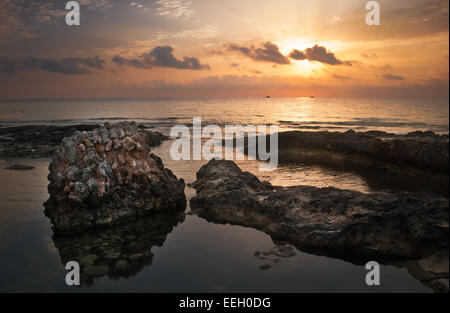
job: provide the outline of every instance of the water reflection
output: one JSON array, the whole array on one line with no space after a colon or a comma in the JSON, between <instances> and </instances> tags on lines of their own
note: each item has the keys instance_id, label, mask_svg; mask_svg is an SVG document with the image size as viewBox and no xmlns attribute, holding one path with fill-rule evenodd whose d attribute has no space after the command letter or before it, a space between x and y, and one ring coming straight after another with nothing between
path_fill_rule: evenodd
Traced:
<instances>
[{"instance_id":1,"label":"water reflection","mask_svg":"<svg viewBox=\"0 0 450 313\"><path fill-rule=\"evenodd\" d=\"M449 287L449 254L448 250L440 250L429 256L420 260L392 259L378 259L358 254L321 248L318 249L313 246L306 246L294 239L290 239L289 236L281 239L276 237L271 234L270 227L263 226L266 222L259 217L248 210L240 210L239 217L223 208L218 210L212 209L207 209L191 204L192 213L204 219L210 223L225 225L232 225L248 227L264 232L270 236L275 246L269 249L261 251L255 251L254 256L262 262L258 269L265 271L270 269L278 264L283 262L283 259L290 258L296 255L294 247L303 253L337 259L359 266L363 266L370 261L377 261L379 264L392 266L396 268L406 270L410 276L435 292L440 293L448 293Z\"/></svg>"},{"instance_id":2,"label":"water reflection","mask_svg":"<svg viewBox=\"0 0 450 313\"><path fill-rule=\"evenodd\" d=\"M70 261L76 261L80 264L81 272L81 283L85 286L91 286L95 278L101 277L107 275L111 280L116 280L122 277L126 278L133 276L139 272L146 266L152 264L153 255L152 250L153 246L162 247L169 233L180 223L184 221L185 217L185 212L173 212L169 213L161 213L139 218L128 223L106 228L75 237L63 237L53 236L54 243L59 252L63 265Z\"/></svg>"}]
</instances>

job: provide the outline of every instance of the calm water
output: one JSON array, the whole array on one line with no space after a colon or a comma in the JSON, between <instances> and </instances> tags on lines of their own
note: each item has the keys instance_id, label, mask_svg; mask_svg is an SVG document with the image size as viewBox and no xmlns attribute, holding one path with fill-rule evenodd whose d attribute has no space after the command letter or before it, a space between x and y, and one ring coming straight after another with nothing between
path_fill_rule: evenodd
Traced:
<instances>
[{"instance_id":1,"label":"calm water","mask_svg":"<svg viewBox=\"0 0 450 313\"><path fill-rule=\"evenodd\" d=\"M163 238L163 243L153 244L152 237L145 237L151 246L153 257L129 274L103 276L80 288L65 287L65 268L61 259L63 250L77 251L77 240L63 244L53 241L50 222L43 214L43 203L47 198L47 159L19 161L35 166L35 170L24 172L7 171L3 168L19 160L0 160L0 291L81 291L218 292L424 292L431 291L409 274L406 269L388 265L382 266L382 286L369 289L364 282L366 272L363 267L339 260L296 251L296 255L273 265L269 270L263 271L259 267L267 262L255 257L253 253L276 246L269 236L257 230L236 226L210 223L190 213L189 206L183 222L176 224L171 231L155 230L155 236ZM421 103L412 101L355 99L349 100L317 99L224 99L128 100L109 100L0 102L0 125L98 123L108 120L134 120L156 126L157 130L167 133L173 124L192 123L192 116L201 116L204 123L227 124L263 124L276 123L285 129L365 130L375 129L398 133L404 133L416 130L430 130L448 134L448 105L444 102ZM405 185L400 177L385 179L375 172L364 173L302 164L280 167L274 172L259 173L257 161L239 161L239 166L277 185L297 185L332 186L369 193L376 190L419 189L424 186ZM161 156L165 164L188 183L195 181L195 173L204 163L200 161L171 161L168 149L172 142L168 141L153 151ZM186 192L190 199L196 192L187 187Z\"/></svg>"}]
</instances>

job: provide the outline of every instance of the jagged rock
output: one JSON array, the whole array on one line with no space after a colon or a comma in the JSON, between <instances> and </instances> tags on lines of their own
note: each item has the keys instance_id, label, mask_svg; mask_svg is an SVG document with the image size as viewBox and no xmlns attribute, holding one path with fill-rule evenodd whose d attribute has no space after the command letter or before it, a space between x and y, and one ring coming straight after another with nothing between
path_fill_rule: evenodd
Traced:
<instances>
[{"instance_id":1,"label":"jagged rock","mask_svg":"<svg viewBox=\"0 0 450 313\"><path fill-rule=\"evenodd\" d=\"M0 157L12 158L34 158L51 157L56 150L60 147L63 138L71 136L77 131L81 132L88 131L92 131L98 128L98 125L81 125L55 126L33 125L0 128ZM141 130L147 132L150 140L150 146L155 146L160 145L161 141L169 139L159 132L149 131L143 129ZM93 137L94 143L88 140L79 143L91 148L95 144L101 144L102 138L107 138L105 128L102 131L97 130ZM125 137L124 129L115 129L113 128L108 131L108 137L113 139L117 136L120 140ZM69 152L77 150L69 147ZM79 147L82 151L85 147Z\"/></svg>"},{"instance_id":2,"label":"jagged rock","mask_svg":"<svg viewBox=\"0 0 450 313\"><path fill-rule=\"evenodd\" d=\"M404 135L398 135L379 131L357 132L350 130L346 132L314 132L292 131L278 133L279 161L283 163L300 162L309 162L325 164L336 164L341 165L350 164L380 167L390 171L405 172L423 171L449 175L449 135L439 135L432 132L422 132L418 131ZM267 141L271 140L267 136Z\"/></svg>"},{"instance_id":3,"label":"jagged rock","mask_svg":"<svg viewBox=\"0 0 450 313\"><path fill-rule=\"evenodd\" d=\"M448 198L433 194L407 193L391 194L382 192L370 194L332 188L319 188L307 186L279 187L263 182L249 172L243 172L234 162L212 160L197 172L197 179L193 186L198 194L191 199L191 207L194 212L210 221L218 223L230 223L259 229L278 239L291 243L301 250L340 258L361 264L375 258L379 260L390 260L399 258L414 259L424 258L442 249L448 249L449 207Z\"/></svg>"},{"instance_id":4,"label":"jagged rock","mask_svg":"<svg viewBox=\"0 0 450 313\"><path fill-rule=\"evenodd\" d=\"M149 151L149 147L152 141L150 132L137 128L134 123L107 124L107 126L88 132L76 132L73 136L64 138L61 147L54 155L49 167L50 173L48 177L50 182L48 188L51 197L45 204L45 213L51 220L56 231L69 234L81 232L89 228L117 223L125 219L152 213L185 207L184 181L178 179L169 169L165 169L161 159ZM121 144L115 143L116 150L104 149L111 146L115 140L120 140ZM119 134L123 139L109 137L110 133Z\"/></svg>"}]
</instances>

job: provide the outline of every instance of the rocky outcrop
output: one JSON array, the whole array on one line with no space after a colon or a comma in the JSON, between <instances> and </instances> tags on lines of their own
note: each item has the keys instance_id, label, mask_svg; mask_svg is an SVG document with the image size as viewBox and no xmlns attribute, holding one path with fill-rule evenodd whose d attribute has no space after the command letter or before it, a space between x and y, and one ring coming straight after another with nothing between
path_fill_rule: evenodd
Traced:
<instances>
[{"instance_id":1,"label":"rocky outcrop","mask_svg":"<svg viewBox=\"0 0 450 313\"><path fill-rule=\"evenodd\" d=\"M83 234L75 237L59 236L53 236L54 243L59 252L63 266L70 261L75 261L79 263L80 267L80 276L81 284L89 286L93 283L95 279L103 276L107 276L113 279L117 279L122 277L127 278L136 274L146 266L151 264L153 259L152 246L162 247L168 234L173 230L175 226L184 221L185 213L183 211L179 212L158 213L151 216L146 216L132 222L114 226Z\"/></svg>"},{"instance_id":2,"label":"rocky outcrop","mask_svg":"<svg viewBox=\"0 0 450 313\"><path fill-rule=\"evenodd\" d=\"M350 130L346 132L313 132L291 131L278 133L279 149L279 159L280 163L303 162L310 162L322 164L333 164L346 165L350 164L374 166L393 171L407 172L411 174L415 171L423 171L449 175L449 135L438 135L432 132L415 132L404 135L397 135L378 131L358 132Z\"/></svg>"},{"instance_id":3,"label":"rocky outcrop","mask_svg":"<svg viewBox=\"0 0 450 313\"><path fill-rule=\"evenodd\" d=\"M198 171L196 181L193 185L198 194L190 201L192 210L200 216L216 223L228 223L251 227L264 231L277 240L287 241L303 251L335 257L362 264L374 258L378 260L411 259L418 259L426 257L442 249L448 249L448 231L449 203L448 198L432 194L400 193L396 194L382 193L365 194L354 191L331 188L319 188L307 186L279 187L263 182L249 172L242 172L234 162L212 160Z\"/></svg>"},{"instance_id":4,"label":"rocky outcrop","mask_svg":"<svg viewBox=\"0 0 450 313\"><path fill-rule=\"evenodd\" d=\"M118 223L122 220L155 212L160 212L169 210L184 209L186 202L184 191L184 181L177 178L170 170L165 168L160 158L149 151L152 140L149 132L141 130L133 123L120 123L113 125L105 122L105 127L101 127L89 132L76 132L73 136L64 138L60 149L55 153L49 166L50 173L48 177L49 181L48 190L51 198L45 203L45 213L51 220L56 232L67 233L82 232L86 229Z\"/></svg>"},{"instance_id":5,"label":"rocky outcrop","mask_svg":"<svg viewBox=\"0 0 450 313\"><path fill-rule=\"evenodd\" d=\"M34 125L20 126L0 128L0 157L5 158L34 158L51 157L59 147L63 138L72 136L75 131L92 131L100 126L96 125L88 125L78 124L80 125L56 126ZM158 146L162 141L169 138L158 132L148 131L148 135L151 139L150 146ZM142 127L140 124L138 127Z\"/></svg>"}]
</instances>

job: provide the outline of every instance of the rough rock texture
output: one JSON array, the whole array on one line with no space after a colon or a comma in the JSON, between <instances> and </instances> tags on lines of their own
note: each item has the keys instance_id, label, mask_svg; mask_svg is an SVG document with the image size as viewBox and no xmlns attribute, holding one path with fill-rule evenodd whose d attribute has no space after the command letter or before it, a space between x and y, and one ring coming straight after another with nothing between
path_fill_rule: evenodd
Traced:
<instances>
[{"instance_id":1,"label":"rough rock texture","mask_svg":"<svg viewBox=\"0 0 450 313\"><path fill-rule=\"evenodd\" d=\"M198 171L197 180L193 185L198 194L191 200L191 209L200 216L215 222L237 224L262 230L276 239L285 240L302 250L337 257L357 263L365 262L373 258L380 260L390 260L399 258L416 259L423 258L442 249L448 249L449 199L437 195L405 193L393 194L383 193L365 194L353 191L330 188L319 188L307 186L278 187L259 181L257 177L247 172L242 172L234 162L212 160Z\"/></svg>"},{"instance_id":2,"label":"rough rock texture","mask_svg":"<svg viewBox=\"0 0 450 313\"><path fill-rule=\"evenodd\" d=\"M92 131L100 126L97 125L81 125L55 126L33 125L0 128L0 157L7 158L32 158L51 157L59 147L63 138L71 136L75 131ZM166 140L169 138L158 132L147 132L151 139L151 145L155 146L160 144L162 140Z\"/></svg>"},{"instance_id":3,"label":"rough rock texture","mask_svg":"<svg viewBox=\"0 0 450 313\"><path fill-rule=\"evenodd\" d=\"M77 132L71 137L64 138L60 149L55 153L49 166L50 173L48 177L49 181L48 190L51 198L45 203L45 213L51 219L56 231L68 233L81 232L88 228L116 223L126 218L139 216L152 212L156 212L185 207L184 181L178 179L169 169L165 169L161 159L150 152L151 138L148 132L140 130L134 123L120 123L113 125L105 122L105 127L101 127L89 132Z\"/></svg>"},{"instance_id":4,"label":"rough rock texture","mask_svg":"<svg viewBox=\"0 0 450 313\"><path fill-rule=\"evenodd\" d=\"M154 246L162 247L168 234L173 230L176 225L184 220L185 215L183 210L180 212L158 213L151 216L146 216L132 222L114 226L83 234L75 237L55 236L53 238L55 245L59 252L63 266L70 261L77 261L80 265L81 274L80 276L82 285L91 285L95 279L106 275L113 279L117 279L121 277L127 278L134 275L140 271L146 266L152 264L153 254L151 250Z\"/></svg>"},{"instance_id":5,"label":"rough rock texture","mask_svg":"<svg viewBox=\"0 0 450 313\"><path fill-rule=\"evenodd\" d=\"M312 132L292 131L279 133L279 162L299 162L308 161L316 163L323 163L342 164L346 162L361 165L376 166L395 171L407 171L411 173L415 170L432 172L449 175L449 135L438 135L432 132L415 132L404 135L397 135L378 131L360 132L350 130L346 132Z\"/></svg>"}]
</instances>

